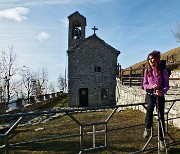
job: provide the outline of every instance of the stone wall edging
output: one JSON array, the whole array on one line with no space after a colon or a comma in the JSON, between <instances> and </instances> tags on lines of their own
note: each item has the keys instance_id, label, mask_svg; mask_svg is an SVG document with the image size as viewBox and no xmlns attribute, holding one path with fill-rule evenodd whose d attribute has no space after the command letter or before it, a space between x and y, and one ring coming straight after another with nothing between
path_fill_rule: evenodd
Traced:
<instances>
[{"instance_id":1,"label":"stone wall edging","mask_svg":"<svg viewBox=\"0 0 180 154\"><path fill-rule=\"evenodd\" d=\"M145 90L141 89L141 87L137 86L130 87L128 86L123 85L119 82L121 81L117 79L116 96L116 101L117 105L124 105L129 104L144 103L145 101L145 94L146 94ZM180 92L180 87L176 89L176 90L171 88L170 89L167 94L166 96L165 94L166 100L168 100L179 99L180 97L179 90ZM169 116L169 118L173 118L178 117L180 116L180 103L179 101L175 103L170 111ZM146 111L146 109L142 106L135 106L131 107L125 107L128 108L137 109L145 113ZM180 128L180 120L178 119L173 119L172 121L173 125ZM165 108L166 112L170 107L172 103L173 102L167 102L166 105L166 110ZM177 94L176 92L177 91Z\"/></svg>"}]
</instances>

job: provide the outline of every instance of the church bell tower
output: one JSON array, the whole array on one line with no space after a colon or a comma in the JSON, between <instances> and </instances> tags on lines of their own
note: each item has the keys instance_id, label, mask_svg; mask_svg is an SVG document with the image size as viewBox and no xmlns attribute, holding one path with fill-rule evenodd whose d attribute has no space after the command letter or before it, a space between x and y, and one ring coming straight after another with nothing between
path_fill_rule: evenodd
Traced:
<instances>
[{"instance_id":1,"label":"church bell tower","mask_svg":"<svg viewBox=\"0 0 180 154\"><path fill-rule=\"evenodd\" d=\"M75 46L76 44L85 39L85 30L86 22L86 18L83 16L77 11L75 12L69 16L68 15L69 23L68 39L68 50L71 47Z\"/></svg>"}]
</instances>

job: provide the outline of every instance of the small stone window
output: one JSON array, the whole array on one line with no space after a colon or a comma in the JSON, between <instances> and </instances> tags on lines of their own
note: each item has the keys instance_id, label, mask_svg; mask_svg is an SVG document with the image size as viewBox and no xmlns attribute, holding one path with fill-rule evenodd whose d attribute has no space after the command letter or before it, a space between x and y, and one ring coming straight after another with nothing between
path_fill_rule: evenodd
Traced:
<instances>
[{"instance_id":1,"label":"small stone window","mask_svg":"<svg viewBox=\"0 0 180 154\"><path fill-rule=\"evenodd\" d=\"M95 67L95 72L101 72L101 67Z\"/></svg>"},{"instance_id":2,"label":"small stone window","mask_svg":"<svg viewBox=\"0 0 180 154\"><path fill-rule=\"evenodd\" d=\"M101 97L102 101L103 99L107 99L109 95L109 89L102 88L101 91Z\"/></svg>"}]
</instances>

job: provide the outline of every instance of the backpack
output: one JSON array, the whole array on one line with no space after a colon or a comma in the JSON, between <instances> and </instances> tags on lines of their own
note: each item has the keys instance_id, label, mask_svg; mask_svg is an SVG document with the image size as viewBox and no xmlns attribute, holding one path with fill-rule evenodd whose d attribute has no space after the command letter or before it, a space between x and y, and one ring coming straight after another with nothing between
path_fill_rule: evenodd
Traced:
<instances>
[{"instance_id":1,"label":"backpack","mask_svg":"<svg viewBox=\"0 0 180 154\"><path fill-rule=\"evenodd\" d=\"M172 73L171 74L171 69L168 69L166 66L166 60L161 60L159 64L161 73L162 81L162 83L163 87L165 83L164 80L163 73L164 69L166 69L168 73L169 78L170 76Z\"/></svg>"},{"instance_id":2,"label":"backpack","mask_svg":"<svg viewBox=\"0 0 180 154\"><path fill-rule=\"evenodd\" d=\"M164 70L165 69L166 69L168 73L168 74L170 78L171 73L171 69L166 68L166 60L161 60L159 63L159 65L162 73Z\"/></svg>"},{"instance_id":3,"label":"backpack","mask_svg":"<svg viewBox=\"0 0 180 154\"><path fill-rule=\"evenodd\" d=\"M167 71L170 78L171 73L172 75L171 69L168 69L166 68Z\"/></svg>"}]
</instances>

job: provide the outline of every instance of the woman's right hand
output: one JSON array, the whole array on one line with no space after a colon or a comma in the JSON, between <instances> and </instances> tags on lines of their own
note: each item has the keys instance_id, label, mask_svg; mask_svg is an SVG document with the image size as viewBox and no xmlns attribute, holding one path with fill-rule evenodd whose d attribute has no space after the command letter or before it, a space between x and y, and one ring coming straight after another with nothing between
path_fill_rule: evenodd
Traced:
<instances>
[{"instance_id":1,"label":"woman's right hand","mask_svg":"<svg viewBox=\"0 0 180 154\"><path fill-rule=\"evenodd\" d=\"M158 88L157 84L153 84L152 87L154 90L157 90Z\"/></svg>"}]
</instances>

